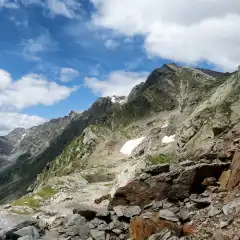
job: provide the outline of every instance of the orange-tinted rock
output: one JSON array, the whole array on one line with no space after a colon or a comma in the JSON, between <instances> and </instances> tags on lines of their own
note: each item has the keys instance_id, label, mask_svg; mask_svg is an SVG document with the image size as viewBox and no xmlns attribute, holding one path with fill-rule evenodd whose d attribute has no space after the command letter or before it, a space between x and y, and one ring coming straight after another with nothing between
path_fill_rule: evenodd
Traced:
<instances>
[{"instance_id":1,"label":"orange-tinted rock","mask_svg":"<svg viewBox=\"0 0 240 240\"><path fill-rule=\"evenodd\" d=\"M228 171L224 171L221 175L218 181L220 185L220 186L222 189L226 189L228 181L229 181L229 177L230 177L231 170L226 170Z\"/></svg>"},{"instance_id":2,"label":"orange-tinted rock","mask_svg":"<svg viewBox=\"0 0 240 240\"><path fill-rule=\"evenodd\" d=\"M161 231L166 228L172 231L177 235L175 236L181 236L182 234L182 226L180 226L175 223L174 223L164 220L157 218L153 214L152 218L146 218L139 216L133 218L130 223L130 230L131 240L146 240L152 235Z\"/></svg>"},{"instance_id":3,"label":"orange-tinted rock","mask_svg":"<svg viewBox=\"0 0 240 240\"><path fill-rule=\"evenodd\" d=\"M144 240L148 239L151 235L158 233L165 229L167 229L174 233L174 235L179 237L183 235L188 236L186 235L190 235L194 232L195 232L196 228L195 224L192 222L184 224L184 226L179 225L170 221L164 220L159 218L158 213L154 212L147 214L147 217L143 216L138 216L133 218L130 223L130 230L131 240Z\"/></svg>"},{"instance_id":4,"label":"orange-tinted rock","mask_svg":"<svg viewBox=\"0 0 240 240\"><path fill-rule=\"evenodd\" d=\"M236 151L233 158L231 166L231 171L230 176L228 181L227 186L228 189L232 189L238 185L239 185L240 181L240 152L238 151Z\"/></svg>"}]
</instances>

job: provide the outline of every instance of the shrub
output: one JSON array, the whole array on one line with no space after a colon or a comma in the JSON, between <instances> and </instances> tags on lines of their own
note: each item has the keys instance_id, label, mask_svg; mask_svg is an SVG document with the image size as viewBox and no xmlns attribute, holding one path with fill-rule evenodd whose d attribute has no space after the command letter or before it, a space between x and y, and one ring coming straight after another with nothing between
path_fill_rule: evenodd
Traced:
<instances>
[{"instance_id":1,"label":"shrub","mask_svg":"<svg viewBox=\"0 0 240 240\"><path fill-rule=\"evenodd\" d=\"M16 200L11 204L14 206L27 206L34 209L39 207L40 205L39 200L32 197L23 197L21 198Z\"/></svg>"},{"instance_id":2,"label":"shrub","mask_svg":"<svg viewBox=\"0 0 240 240\"><path fill-rule=\"evenodd\" d=\"M154 165L166 163L169 163L171 159L170 156L161 154L162 155L157 155L151 156L150 154L147 158L150 163L150 164Z\"/></svg>"},{"instance_id":3,"label":"shrub","mask_svg":"<svg viewBox=\"0 0 240 240\"><path fill-rule=\"evenodd\" d=\"M46 199L51 197L57 193L57 191L53 188L50 186L45 186L47 187L43 187L37 194L39 196L44 199Z\"/></svg>"}]
</instances>

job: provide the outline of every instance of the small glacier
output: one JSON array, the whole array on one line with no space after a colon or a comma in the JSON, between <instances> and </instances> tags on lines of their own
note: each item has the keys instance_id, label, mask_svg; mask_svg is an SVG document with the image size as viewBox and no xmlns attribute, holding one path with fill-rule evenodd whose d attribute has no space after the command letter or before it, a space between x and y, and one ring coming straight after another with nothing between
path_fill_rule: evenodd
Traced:
<instances>
[{"instance_id":1,"label":"small glacier","mask_svg":"<svg viewBox=\"0 0 240 240\"><path fill-rule=\"evenodd\" d=\"M170 135L172 136L164 136L162 139L162 143L168 143L176 141L175 140L175 135Z\"/></svg>"},{"instance_id":2,"label":"small glacier","mask_svg":"<svg viewBox=\"0 0 240 240\"><path fill-rule=\"evenodd\" d=\"M132 151L143 141L145 137L141 137L141 138L130 140L125 143L121 149L120 152L126 155L131 155Z\"/></svg>"}]
</instances>

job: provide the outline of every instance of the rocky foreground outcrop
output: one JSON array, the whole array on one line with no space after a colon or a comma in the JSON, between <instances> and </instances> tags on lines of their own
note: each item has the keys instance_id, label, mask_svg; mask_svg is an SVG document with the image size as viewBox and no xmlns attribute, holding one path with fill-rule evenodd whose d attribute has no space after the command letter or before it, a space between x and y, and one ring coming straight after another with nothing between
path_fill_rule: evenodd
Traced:
<instances>
[{"instance_id":1,"label":"rocky foreground outcrop","mask_svg":"<svg viewBox=\"0 0 240 240\"><path fill-rule=\"evenodd\" d=\"M118 189L110 202L110 206L125 205L135 205L144 206L154 200L161 201L159 200L167 199L171 201L176 201L184 199L189 196L190 193L201 193L204 189L202 183L206 178L211 177L218 179L223 171L229 167L229 163L220 163L206 164L202 163L204 164L199 164L180 169L181 170L165 172L161 173L161 167L166 170L166 165L156 167L160 174L155 176L156 172L153 167L152 171L146 170L150 174L145 173L137 179L128 183L127 185L123 187ZM151 173L154 175L153 177Z\"/></svg>"},{"instance_id":2,"label":"rocky foreground outcrop","mask_svg":"<svg viewBox=\"0 0 240 240\"><path fill-rule=\"evenodd\" d=\"M230 174L228 179L222 177L229 168L229 163L224 163L217 161L209 165L205 163L195 164L191 162L186 162L178 166L177 170L171 171L166 164L160 165L146 169L141 176L132 181L125 186L118 189L113 197L109 200L103 197L102 201L109 201L108 207L92 207L85 205L72 209L72 214L66 216L62 216L55 217L54 221L49 224L45 223L37 217L34 219L21 215L0 214L0 222L1 226L0 235L1 239L30 239L34 240L41 239L45 240L56 239L102 240L109 239L155 240L160 239L168 240L207 239L239 239L240 209L240 194L237 192L238 188L230 189L222 187L223 185L228 186L235 174L235 168L230 167ZM232 165L236 165L240 160L238 151L235 154L235 160ZM11 205L5 205L6 212L11 209Z\"/></svg>"}]
</instances>

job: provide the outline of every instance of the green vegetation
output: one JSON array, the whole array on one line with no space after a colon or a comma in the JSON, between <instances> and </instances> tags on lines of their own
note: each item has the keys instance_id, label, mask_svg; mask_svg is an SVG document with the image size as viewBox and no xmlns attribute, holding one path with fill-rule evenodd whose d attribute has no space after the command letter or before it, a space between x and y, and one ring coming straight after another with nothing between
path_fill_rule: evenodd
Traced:
<instances>
[{"instance_id":1,"label":"green vegetation","mask_svg":"<svg viewBox=\"0 0 240 240\"><path fill-rule=\"evenodd\" d=\"M39 200L36 199L32 197L23 197L21 198L16 200L11 204L14 206L27 206L34 209L38 208L40 205Z\"/></svg>"},{"instance_id":2,"label":"green vegetation","mask_svg":"<svg viewBox=\"0 0 240 240\"><path fill-rule=\"evenodd\" d=\"M75 167L78 162L78 154L82 152L83 146L83 137L81 136L72 141L63 151L61 155L54 160L50 165L50 169L46 171L44 171L40 174L38 176L37 183L41 183L46 182L49 177L52 176L63 176L69 174L74 170L76 169Z\"/></svg>"},{"instance_id":3,"label":"green vegetation","mask_svg":"<svg viewBox=\"0 0 240 240\"><path fill-rule=\"evenodd\" d=\"M37 194L39 196L44 199L47 199L51 197L57 193L57 191L53 188L50 186L45 186L47 187L43 187Z\"/></svg>"},{"instance_id":4,"label":"green vegetation","mask_svg":"<svg viewBox=\"0 0 240 240\"><path fill-rule=\"evenodd\" d=\"M27 215L28 213L24 211L16 210L11 210L11 212L19 215Z\"/></svg>"},{"instance_id":5,"label":"green vegetation","mask_svg":"<svg viewBox=\"0 0 240 240\"><path fill-rule=\"evenodd\" d=\"M50 163L50 169L46 170L39 174L37 178L37 182L36 187L41 183L47 183L47 180L51 177L57 176L58 177L65 176L77 171L85 169L86 165L86 158L82 158L91 155L92 151L94 151L95 144L97 144L102 140L104 140L106 136L109 136L110 130L104 126L98 125L88 125L88 131L85 132L85 134L89 135L90 139L92 138L91 144L87 143L86 145L84 142L84 134L82 134L71 142L55 160ZM53 194L52 190L46 189L48 190L43 192L43 195Z\"/></svg>"},{"instance_id":6,"label":"green vegetation","mask_svg":"<svg viewBox=\"0 0 240 240\"><path fill-rule=\"evenodd\" d=\"M159 164L168 163L171 161L171 157L170 156L161 154L161 155L150 156L150 154L147 158L147 159L150 163L151 165L155 165Z\"/></svg>"}]
</instances>

